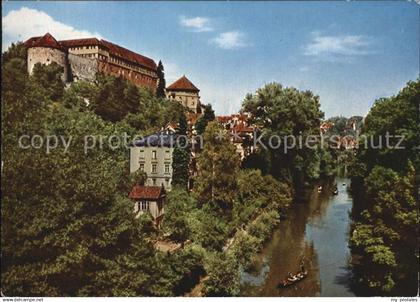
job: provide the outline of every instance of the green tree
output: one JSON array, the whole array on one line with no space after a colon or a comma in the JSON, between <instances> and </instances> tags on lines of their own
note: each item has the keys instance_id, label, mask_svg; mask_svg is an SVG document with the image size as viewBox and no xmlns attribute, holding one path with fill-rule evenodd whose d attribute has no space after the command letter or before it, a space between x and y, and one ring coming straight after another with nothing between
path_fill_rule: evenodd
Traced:
<instances>
[{"instance_id":1,"label":"green tree","mask_svg":"<svg viewBox=\"0 0 420 302\"><path fill-rule=\"evenodd\" d=\"M47 98L51 99L53 101L57 101L63 97L64 91L64 83L62 77L64 70L61 66L54 62L50 63L52 64L46 65L41 65L40 63L36 63L32 71L33 75L32 79L38 84L45 89L47 94Z\"/></svg>"},{"instance_id":2,"label":"green tree","mask_svg":"<svg viewBox=\"0 0 420 302\"><path fill-rule=\"evenodd\" d=\"M209 264L206 268L208 275L208 279L204 283L204 296L214 296L223 297L236 296L239 294L240 278L238 262L231 256L226 255L226 253L217 253L212 259Z\"/></svg>"},{"instance_id":3,"label":"green tree","mask_svg":"<svg viewBox=\"0 0 420 302\"><path fill-rule=\"evenodd\" d=\"M128 159L124 148L114 150L107 146L94 148L88 153L84 153L84 140L87 135L100 134L107 136L120 134L127 129L105 121L90 111L75 110L72 106L66 109L59 94L53 94L61 71L53 66L38 66L32 77L27 77L25 69L21 68L24 63L21 58L12 58L2 67L3 75L7 72L8 78L2 77L2 176L2 239L2 292L11 296L66 296L153 295L153 286L161 280L162 271L153 248L144 238L147 234L138 219L133 219L132 204L126 197L131 186L127 170ZM67 150L59 146L47 154L45 149L21 148L17 142L22 135L46 137L53 134L72 141Z\"/></svg>"},{"instance_id":4,"label":"green tree","mask_svg":"<svg viewBox=\"0 0 420 302\"><path fill-rule=\"evenodd\" d=\"M420 157L416 149L418 145L420 131L417 114L418 104L420 97L420 81L410 82L395 96L389 98L377 100L366 117L362 129L361 146L349 170L352 180L352 191L354 198L354 203L352 213L354 224L350 243L353 254L358 256L358 261L353 264L353 272L357 283L373 294L404 295L415 294L417 290L417 271L418 257L417 248L414 238L417 238L419 218L416 208L416 173L419 169ZM391 141L391 146L386 146L385 138L387 134L404 136L403 148L393 148L396 142ZM382 140L382 148L375 148L372 143L377 145Z\"/></svg>"},{"instance_id":5,"label":"green tree","mask_svg":"<svg viewBox=\"0 0 420 302\"><path fill-rule=\"evenodd\" d=\"M198 135L199 135L203 134L206 128L208 123L215 120L215 114L213 109L212 108L211 104L210 104L205 105L205 106L203 115L198 119L195 125L195 130L196 130Z\"/></svg>"},{"instance_id":6,"label":"green tree","mask_svg":"<svg viewBox=\"0 0 420 302\"><path fill-rule=\"evenodd\" d=\"M157 89L156 92L156 96L159 98L163 98L167 97L165 95L166 84L164 72L164 67L161 61L159 61L157 69L158 83Z\"/></svg>"},{"instance_id":7,"label":"green tree","mask_svg":"<svg viewBox=\"0 0 420 302\"><path fill-rule=\"evenodd\" d=\"M189 166L190 156L189 147L175 146L173 153L172 170L173 170L172 179L172 186L179 186L184 189L186 189L188 185L189 175Z\"/></svg>"},{"instance_id":8,"label":"green tree","mask_svg":"<svg viewBox=\"0 0 420 302\"><path fill-rule=\"evenodd\" d=\"M175 186L179 186L185 189L188 187L189 174L190 152L190 148L189 144L187 140L187 122L184 114L180 117L176 131L179 136L177 139L177 143L174 149L173 153L172 170L173 168L172 184Z\"/></svg>"},{"instance_id":9,"label":"green tree","mask_svg":"<svg viewBox=\"0 0 420 302\"><path fill-rule=\"evenodd\" d=\"M288 143L292 144L291 136L297 138L302 137L303 141L310 135L319 135L319 127L323 114L320 109L319 97L314 95L311 91L300 91L294 88L283 88L279 83L270 83L257 90L255 94L248 94L244 100L242 107L242 111L247 112L251 114L251 120L261 132L257 136L263 135L262 141L265 146L269 146L269 140L273 135L278 136L282 139L289 137ZM271 164L270 174L281 180L294 183L295 191L299 192L305 182L311 181L319 177L319 171L320 159L316 150L307 147L304 145L285 150L284 148L273 148L267 147L269 155L269 161Z\"/></svg>"},{"instance_id":10,"label":"green tree","mask_svg":"<svg viewBox=\"0 0 420 302\"><path fill-rule=\"evenodd\" d=\"M194 199L183 189L174 188L168 195L168 199L165 211L165 215L164 226L165 230L170 233L171 238L176 241L182 243L190 238L191 231L190 226L188 222L188 212L192 210L196 203Z\"/></svg>"},{"instance_id":11,"label":"green tree","mask_svg":"<svg viewBox=\"0 0 420 302\"><path fill-rule=\"evenodd\" d=\"M239 156L236 154L234 145L230 141L229 137L217 122L210 122L207 127L203 136L204 142L204 148L198 159L198 165L200 169L196 184L194 190L198 200L203 204L208 203L215 205L224 212L231 210L234 202L237 185L237 173L240 165Z\"/></svg>"}]
</instances>

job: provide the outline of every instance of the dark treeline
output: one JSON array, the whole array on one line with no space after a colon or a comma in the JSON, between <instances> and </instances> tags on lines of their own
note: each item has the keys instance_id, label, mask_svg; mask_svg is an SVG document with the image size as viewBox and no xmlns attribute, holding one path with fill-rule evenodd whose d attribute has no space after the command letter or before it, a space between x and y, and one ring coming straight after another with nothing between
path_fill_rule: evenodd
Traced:
<instances>
[{"instance_id":1,"label":"dark treeline","mask_svg":"<svg viewBox=\"0 0 420 302\"><path fill-rule=\"evenodd\" d=\"M420 143L419 105L420 101L420 80L410 82L395 96L377 100L365 119L362 129L362 134L372 138L374 144L360 149L350 169L354 202L352 213L353 223L350 244L353 256L352 261L356 292L363 295L380 295L413 296L417 295L419 258L418 249L418 227L419 223L417 197L418 178L415 179L420 167L420 159L418 147ZM404 135L403 149L386 148L384 138L387 132L393 135ZM382 138L383 147L376 147Z\"/></svg>"}]
</instances>

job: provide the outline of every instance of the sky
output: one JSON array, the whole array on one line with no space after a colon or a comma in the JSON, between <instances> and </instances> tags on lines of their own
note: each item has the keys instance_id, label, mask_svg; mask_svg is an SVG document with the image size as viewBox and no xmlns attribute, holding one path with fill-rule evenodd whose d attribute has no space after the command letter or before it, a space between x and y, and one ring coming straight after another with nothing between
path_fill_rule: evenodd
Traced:
<instances>
[{"instance_id":1,"label":"sky","mask_svg":"<svg viewBox=\"0 0 420 302\"><path fill-rule=\"evenodd\" d=\"M184 74L199 88L202 102L211 103L218 115L230 114L238 111L245 96L268 83L277 82L286 87L295 87L301 90L310 90L320 97L321 107L327 117L338 116L366 115L375 99L396 94L410 80L416 80L419 76L419 3L406 1L338 2L329 1L291 2L266 1L262 2L91 2L78 1L63 2L14 2L2 1L2 46L3 52L13 42L51 32L58 40L93 36L105 39L152 58L157 62L162 60L168 85Z\"/></svg>"}]
</instances>

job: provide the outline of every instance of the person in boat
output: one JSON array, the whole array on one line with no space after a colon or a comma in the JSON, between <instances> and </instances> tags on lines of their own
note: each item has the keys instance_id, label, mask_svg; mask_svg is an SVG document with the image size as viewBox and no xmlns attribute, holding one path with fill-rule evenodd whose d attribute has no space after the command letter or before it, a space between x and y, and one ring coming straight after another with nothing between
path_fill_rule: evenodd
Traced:
<instances>
[{"instance_id":1,"label":"person in boat","mask_svg":"<svg viewBox=\"0 0 420 302\"><path fill-rule=\"evenodd\" d=\"M295 277L297 276L295 276L290 272L289 271L287 280L291 282L297 281L299 279Z\"/></svg>"},{"instance_id":2,"label":"person in boat","mask_svg":"<svg viewBox=\"0 0 420 302\"><path fill-rule=\"evenodd\" d=\"M302 260L300 264L300 272L303 273L305 272L304 261Z\"/></svg>"}]
</instances>

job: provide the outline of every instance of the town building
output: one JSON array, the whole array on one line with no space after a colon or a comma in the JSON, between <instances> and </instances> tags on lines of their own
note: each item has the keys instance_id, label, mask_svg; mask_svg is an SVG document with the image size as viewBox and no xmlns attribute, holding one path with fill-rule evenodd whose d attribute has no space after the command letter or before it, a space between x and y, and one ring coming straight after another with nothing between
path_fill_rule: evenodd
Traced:
<instances>
[{"instance_id":1,"label":"town building","mask_svg":"<svg viewBox=\"0 0 420 302\"><path fill-rule=\"evenodd\" d=\"M164 215L164 207L166 196L166 192L164 186L147 186L136 184L132 189L128 197L134 202L134 212L137 218L144 214L149 213L151 216L155 225L155 226L159 227L163 219Z\"/></svg>"},{"instance_id":2,"label":"town building","mask_svg":"<svg viewBox=\"0 0 420 302\"><path fill-rule=\"evenodd\" d=\"M254 147L252 143L254 132L254 127L250 124L249 119L249 115L242 113L240 114L234 114L227 116L217 116L216 119L222 126L230 135L231 141L235 146L236 152L242 160L248 155L254 151Z\"/></svg>"},{"instance_id":3,"label":"town building","mask_svg":"<svg viewBox=\"0 0 420 302\"><path fill-rule=\"evenodd\" d=\"M63 67L64 71L63 78L64 82L69 82L81 80L94 81L98 73L115 76L121 76L137 86L148 88L155 92L157 85L157 66L153 59L141 55L125 48L102 39L92 38L65 40L57 41L51 34L47 33L41 37L33 37L27 40L24 44L27 48L27 66L29 74L31 74L36 63L47 64L54 62Z\"/></svg>"},{"instance_id":4,"label":"town building","mask_svg":"<svg viewBox=\"0 0 420 302\"><path fill-rule=\"evenodd\" d=\"M161 132L147 136L135 141L133 145L130 148L130 173L133 173L139 170L145 172L147 176L146 185L151 186L164 186L169 191L171 190L172 176L173 172L172 167L172 157L176 139L175 134L169 131Z\"/></svg>"},{"instance_id":5,"label":"town building","mask_svg":"<svg viewBox=\"0 0 420 302\"><path fill-rule=\"evenodd\" d=\"M166 95L168 99L176 101L180 103L191 112L196 114L201 112L201 106L199 92L200 90L184 75L176 81L166 88Z\"/></svg>"}]
</instances>

